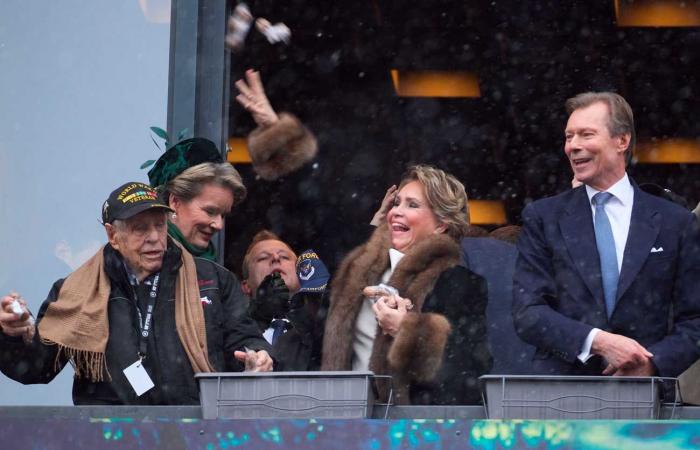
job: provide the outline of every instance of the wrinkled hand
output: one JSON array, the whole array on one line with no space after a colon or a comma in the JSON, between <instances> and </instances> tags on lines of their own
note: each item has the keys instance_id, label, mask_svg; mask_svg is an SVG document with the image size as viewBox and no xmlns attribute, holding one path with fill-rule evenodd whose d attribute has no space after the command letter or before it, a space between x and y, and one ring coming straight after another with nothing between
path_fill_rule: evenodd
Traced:
<instances>
[{"instance_id":1,"label":"wrinkled hand","mask_svg":"<svg viewBox=\"0 0 700 450\"><path fill-rule=\"evenodd\" d=\"M622 375L632 371L647 370L649 365L653 366L650 359L653 355L636 341L630 338L620 335L607 332L601 330L596 335L591 346L592 353L602 356L610 365L602 372L605 375L617 374Z\"/></svg>"},{"instance_id":2,"label":"wrinkled hand","mask_svg":"<svg viewBox=\"0 0 700 450\"><path fill-rule=\"evenodd\" d=\"M370 299L374 302L380 297L384 297L391 296L398 293L396 289L390 286L379 284L381 285L367 286L363 289L363 296Z\"/></svg>"},{"instance_id":3,"label":"wrinkled hand","mask_svg":"<svg viewBox=\"0 0 700 450\"><path fill-rule=\"evenodd\" d=\"M413 310L413 304L411 300L406 298L403 298L397 295L391 295L389 296L383 296L382 299L389 308L395 309L399 309L401 304L407 311Z\"/></svg>"},{"instance_id":4,"label":"wrinkled hand","mask_svg":"<svg viewBox=\"0 0 700 450\"><path fill-rule=\"evenodd\" d=\"M240 361L245 363L245 372L265 372L272 371L273 365L273 361L269 354L264 350L256 351L248 350L246 351L234 351L234 357Z\"/></svg>"},{"instance_id":5,"label":"wrinkled hand","mask_svg":"<svg viewBox=\"0 0 700 450\"><path fill-rule=\"evenodd\" d=\"M11 293L0 300L0 328L3 333L9 336L21 336L27 342L32 340L36 331L35 322L29 311L26 301L16 293ZM13 313L12 304L14 300L18 301L23 311L22 314Z\"/></svg>"},{"instance_id":6,"label":"wrinkled hand","mask_svg":"<svg viewBox=\"0 0 700 450\"><path fill-rule=\"evenodd\" d=\"M610 374L613 376L643 376L641 377L654 376L656 373L656 369L651 359L649 359L640 365L627 369L622 368L616 370L610 365L604 370L603 374Z\"/></svg>"},{"instance_id":7,"label":"wrinkled hand","mask_svg":"<svg viewBox=\"0 0 700 450\"><path fill-rule=\"evenodd\" d=\"M241 79L234 83L240 94L235 98L245 109L250 112L257 125L264 128L272 126L279 121L279 117L272 107L266 95L258 72L250 69L245 71L245 80Z\"/></svg>"},{"instance_id":8,"label":"wrinkled hand","mask_svg":"<svg viewBox=\"0 0 700 450\"><path fill-rule=\"evenodd\" d=\"M256 294L250 305L250 314L257 320L268 322L275 318L284 318L289 311L290 307L290 292L279 272L274 272L265 277L257 288Z\"/></svg>"},{"instance_id":9,"label":"wrinkled hand","mask_svg":"<svg viewBox=\"0 0 700 450\"><path fill-rule=\"evenodd\" d=\"M392 296L397 297L392 300L396 303L396 308L390 307L391 297L382 297L374 303L372 307L378 324L384 333L395 337L407 313L407 306L410 301L407 302L399 296Z\"/></svg>"},{"instance_id":10,"label":"wrinkled hand","mask_svg":"<svg viewBox=\"0 0 700 450\"><path fill-rule=\"evenodd\" d=\"M381 225L385 221L387 213L393 205L397 190L397 185L391 185L386 192L379 209L376 212L369 225L377 226Z\"/></svg>"}]
</instances>

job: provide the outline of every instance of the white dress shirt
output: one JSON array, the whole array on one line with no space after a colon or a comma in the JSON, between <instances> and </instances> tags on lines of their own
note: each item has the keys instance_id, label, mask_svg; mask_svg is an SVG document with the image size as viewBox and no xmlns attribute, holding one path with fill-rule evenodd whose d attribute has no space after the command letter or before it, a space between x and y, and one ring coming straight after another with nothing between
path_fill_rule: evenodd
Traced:
<instances>
[{"instance_id":1,"label":"white dress shirt","mask_svg":"<svg viewBox=\"0 0 700 450\"><path fill-rule=\"evenodd\" d=\"M273 344L273 337L275 329L271 326L270 326L263 332L263 336L266 341L271 345ZM281 319L289 324L290 322L288 319L284 318ZM288 332L286 328L283 332L284 333Z\"/></svg>"},{"instance_id":2,"label":"white dress shirt","mask_svg":"<svg viewBox=\"0 0 700 450\"><path fill-rule=\"evenodd\" d=\"M356 321L353 339L353 348L352 371L364 371L369 370L369 362L377 329L377 321L372 307L373 303L370 299L364 297L362 306ZM393 248L389 250L390 266L382 275L381 282L386 283L390 278L399 262L405 255Z\"/></svg>"},{"instance_id":3,"label":"white dress shirt","mask_svg":"<svg viewBox=\"0 0 700 450\"><path fill-rule=\"evenodd\" d=\"M630 227L632 210L634 198L634 190L626 173L621 179L605 191L613 195L604 206L605 213L608 217L611 227L614 240L618 267L618 272L621 270L623 258ZM578 359L585 363L592 355L590 351L593 340L599 329L594 327L589 333L581 349ZM595 222L595 206L593 203L593 196L601 192L587 185L585 187L586 191L592 211L594 224Z\"/></svg>"}]
</instances>

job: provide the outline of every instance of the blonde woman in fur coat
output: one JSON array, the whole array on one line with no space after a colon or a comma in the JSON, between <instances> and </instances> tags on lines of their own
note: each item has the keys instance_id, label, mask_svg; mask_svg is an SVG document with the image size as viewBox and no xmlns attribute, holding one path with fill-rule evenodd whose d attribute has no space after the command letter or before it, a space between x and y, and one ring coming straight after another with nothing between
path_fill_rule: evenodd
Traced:
<instances>
[{"instance_id":1,"label":"blonde woman in fur coat","mask_svg":"<svg viewBox=\"0 0 700 450\"><path fill-rule=\"evenodd\" d=\"M343 261L332 282L330 306L324 334L322 370L368 370L393 377L393 401L397 404L476 404L481 402L478 377L489 372L493 361L488 348L485 312L487 300L486 284L484 279L459 265L459 241L469 225L467 197L464 187L455 177L431 166L413 166L403 177L384 223L379 226L366 243L352 251ZM375 302L371 296L377 293L365 288L383 282L399 290L398 296L382 296ZM390 394L385 382L376 382L381 401L387 401Z\"/></svg>"}]
</instances>

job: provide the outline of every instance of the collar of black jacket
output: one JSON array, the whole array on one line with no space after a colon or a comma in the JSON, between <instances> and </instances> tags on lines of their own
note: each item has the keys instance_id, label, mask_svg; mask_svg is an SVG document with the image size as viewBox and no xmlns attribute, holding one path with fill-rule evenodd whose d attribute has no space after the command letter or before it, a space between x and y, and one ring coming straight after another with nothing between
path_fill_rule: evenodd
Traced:
<instances>
[{"instance_id":1,"label":"collar of black jacket","mask_svg":"<svg viewBox=\"0 0 700 450\"><path fill-rule=\"evenodd\" d=\"M120 253L109 244L104 247L104 268L111 282L117 284L121 287L125 287L130 285L127 272L124 266L123 258ZM178 271L182 263L181 252L180 248L168 237L167 240L167 249L163 259L163 263L161 269L173 273Z\"/></svg>"}]
</instances>

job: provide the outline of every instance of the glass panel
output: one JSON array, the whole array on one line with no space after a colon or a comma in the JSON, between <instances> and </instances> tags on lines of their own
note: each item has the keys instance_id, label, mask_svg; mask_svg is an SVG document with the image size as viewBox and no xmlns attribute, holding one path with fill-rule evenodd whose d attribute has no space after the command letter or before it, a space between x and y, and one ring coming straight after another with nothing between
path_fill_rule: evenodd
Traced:
<instances>
[{"instance_id":1,"label":"glass panel","mask_svg":"<svg viewBox=\"0 0 700 450\"><path fill-rule=\"evenodd\" d=\"M64 277L94 253L106 240L100 222L100 206L112 189L128 180L146 180L146 175L138 166L160 154L149 138L149 126L165 127L167 107L170 2L166 0L88 1L69 0L58 2L9 0L0 2L0 164L0 233L3 237L0 255L0 292L4 295L12 290L20 291L35 314L56 279ZM72 371L66 368L51 385L23 386L0 375L1 404L71 404Z\"/></svg>"}]
</instances>

